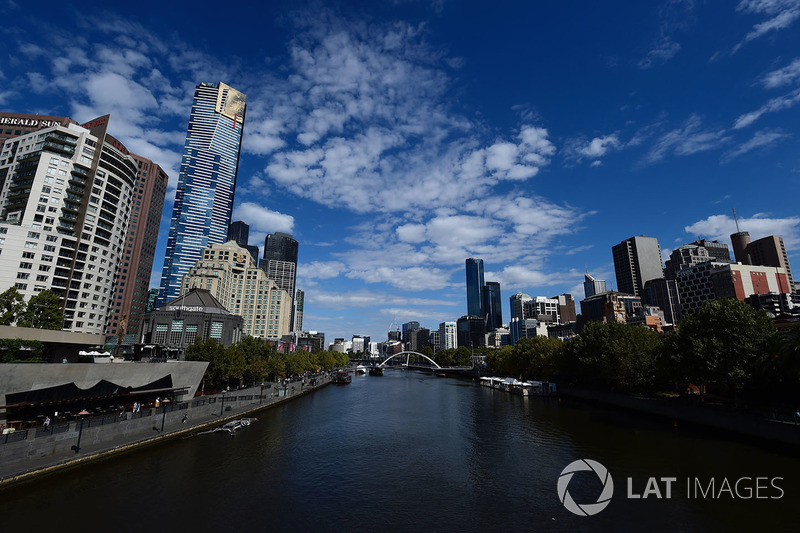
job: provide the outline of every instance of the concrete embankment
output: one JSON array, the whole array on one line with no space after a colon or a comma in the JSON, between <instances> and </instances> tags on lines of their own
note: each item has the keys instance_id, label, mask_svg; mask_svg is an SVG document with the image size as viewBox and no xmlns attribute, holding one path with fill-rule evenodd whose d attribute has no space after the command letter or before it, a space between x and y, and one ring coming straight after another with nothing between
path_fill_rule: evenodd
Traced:
<instances>
[{"instance_id":1,"label":"concrete embankment","mask_svg":"<svg viewBox=\"0 0 800 533\"><path fill-rule=\"evenodd\" d=\"M794 445L800 444L800 427L794 423L762 417L752 413L720 407L700 404L690 404L677 400L629 395L606 391L580 388L559 385L559 395L565 398L573 398L588 402L595 402L615 407L670 419L680 423L686 423L735 433L766 442Z\"/></svg>"},{"instance_id":2,"label":"concrete embankment","mask_svg":"<svg viewBox=\"0 0 800 533\"><path fill-rule=\"evenodd\" d=\"M315 379L284 384L270 383L260 386L230 391L223 394L196 397L184 402L174 402L158 408L144 409L137 413L78 420L46 428L30 429L23 433L0 435L0 488L37 477L143 447L158 444L167 439L179 438L241 418L255 416L258 412L312 392L331 383L331 375L323 374Z\"/></svg>"}]
</instances>

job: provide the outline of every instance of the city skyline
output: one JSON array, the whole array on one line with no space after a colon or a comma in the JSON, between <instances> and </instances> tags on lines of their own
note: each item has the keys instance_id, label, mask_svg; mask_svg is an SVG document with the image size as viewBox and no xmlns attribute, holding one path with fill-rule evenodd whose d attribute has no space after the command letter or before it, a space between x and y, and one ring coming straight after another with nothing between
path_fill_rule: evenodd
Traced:
<instances>
[{"instance_id":1,"label":"city skyline","mask_svg":"<svg viewBox=\"0 0 800 533\"><path fill-rule=\"evenodd\" d=\"M251 225L250 244L261 246L267 233L288 232L303 246L295 285L305 291L304 329L324 331L328 339L362 334L381 339L391 323L417 320L430 329L465 314L464 259L472 256L486 261L485 279L500 283L504 317L509 317L508 297L519 291L535 296L570 293L580 302L586 271L616 287L611 246L642 233L658 239L665 259L675 247L703 238L727 242L736 229L731 209L736 207L740 226L754 241L773 234L783 237L790 262L798 263L800 221L792 192L800 183L799 139L792 133L800 118L799 2L741 2L705 5L677 1L652 4L498 5L409 2L363 5L344 1L336 7L281 2L252 8L235 32L218 32L218 21L169 6L157 22L138 6L105 7L102 15L77 16L69 6L46 1L36 13L12 2L1 5L8 56L0 61L0 110L70 117L79 122L110 113L114 118L114 134L127 148L159 164L171 178L155 257L163 257L194 86L222 80L248 95L248 114L232 218ZM160 273L157 259L150 287L158 286Z\"/></svg>"}]
</instances>

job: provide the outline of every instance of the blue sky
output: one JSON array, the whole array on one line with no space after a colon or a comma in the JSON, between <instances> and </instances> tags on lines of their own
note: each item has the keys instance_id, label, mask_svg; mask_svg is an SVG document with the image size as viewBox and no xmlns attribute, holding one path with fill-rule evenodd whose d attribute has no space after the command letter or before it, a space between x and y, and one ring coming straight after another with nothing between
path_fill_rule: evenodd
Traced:
<instances>
[{"instance_id":1,"label":"blue sky","mask_svg":"<svg viewBox=\"0 0 800 533\"><path fill-rule=\"evenodd\" d=\"M193 89L197 83L222 81L246 93L248 108L233 217L251 224L251 244L262 246L265 232L289 231L300 243L298 287L306 291L305 329L325 331L327 338L365 334L382 341L390 324L417 320L429 328L466 312L464 258L483 257L488 280L501 282L506 322L509 296L520 290L536 297L571 292L580 300L585 269L616 287L610 246L639 233L659 238L665 260L672 248L700 237L724 239L735 230L732 207L754 239L774 233L784 237L792 262L800 266L800 141L800 0L605 2L432 1L242 2L200 10L197 2L73 3L0 0L0 110L68 116L81 121L111 112L110 132L132 150L161 164L172 178L161 227L157 257L163 255ZM162 261L157 258L152 279L158 285Z\"/></svg>"}]
</instances>

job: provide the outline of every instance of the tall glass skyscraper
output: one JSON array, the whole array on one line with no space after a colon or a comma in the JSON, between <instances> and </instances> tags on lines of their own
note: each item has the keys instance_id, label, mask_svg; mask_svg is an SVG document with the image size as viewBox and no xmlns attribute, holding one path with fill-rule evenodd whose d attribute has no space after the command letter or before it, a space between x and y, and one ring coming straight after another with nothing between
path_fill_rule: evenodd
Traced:
<instances>
[{"instance_id":1,"label":"tall glass skyscraper","mask_svg":"<svg viewBox=\"0 0 800 533\"><path fill-rule=\"evenodd\" d=\"M484 278L483 259L469 258L466 261L466 277L467 299L467 316L484 318L483 298Z\"/></svg>"},{"instance_id":2,"label":"tall glass skyscraper","mask_svg":"<svg viewBox=\"0 0 800 533\"><path fill-rule=\"evenodd\" d=\"M292 295L294 304L298 254L299 245L292 235L280 232L266 235L263 258L258 265L266 273L268 278L274 280L279 288L286 290ZM297 331L294 312L291 318L291 331Z\"/></svg>"},{"instance_id":3,"label":"tall glass skyscraper","mask_svg":"<svg viewBox=\"0 0 800 533\"><path fill-rule=\"evenodd\" d=\"M484 290L484 309L486 321L486 331L490 332L502 327L501 290L499 282L490 282L485 283Z\"/></svg>"},{"instance_id":4,"label":"tall glass skyscraper","mask_svg":"<svg viewBox=\"0 0 800 533\"><path fill-rule=\"evenodd\" d=\"M244 94L223 83L215 85L202 83L196 87L181 165L162 273L159 302L164 303L180 295L182 277L188 272L201 257L202 250L212 244L225 243L232 210L246 107Z\"/></svg>"}]
</instances>

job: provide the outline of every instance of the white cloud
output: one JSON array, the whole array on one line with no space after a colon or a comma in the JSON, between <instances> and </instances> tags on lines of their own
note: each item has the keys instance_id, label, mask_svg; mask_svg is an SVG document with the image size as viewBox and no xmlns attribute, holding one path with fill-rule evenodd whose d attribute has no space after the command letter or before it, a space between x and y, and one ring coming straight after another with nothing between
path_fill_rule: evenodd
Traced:
<instances>
[{"instance_id":1,"label":"white cloud","mask_svg":"<svg viewBox=\"0 0 800 533\"><path fill-rule=\"evenodd\" d=\"M616 133L607 135L595 137L590 140L582 139L575 139L568 142L565 151L568 158L579 162L585 159L592 159L591 166L598 166L602 164L599 160L612 151L620 149L625 147Z\"/></svg>"},{"instance_id":2,"label":"white cloud","mask_svg":"<svg viewBox=\"0 0 800 533\"><path fill-rule=\"evenodd\" d=\"M680 44L673 41L668 37L664 37L657 43L656 47L649 51L647 55L642 59L637 64L640 69L648 69L652 67L657 63L664 63L673 57L679 52L681 48Z\"/></svg>"},{"instance_id":3,"label":"white cloud","mask_svg":"<svg viewBox=\"0 0 800 533\"><path fill-rule=\"evenodd\" d=\"M313 261L309 263L298 263L298 278L313 280L326 279L331 279L339 276L345 269L345 264L338 261Z\"/></svg>"},{"instance_id":4,"label":"white cloud","mask_svg":"<svg viewBox=\"0 0 800 533\"><path fill-rule=\"evenodd\" d=\"M800 88L785 95L771 99L759 109L739 116L732 127L735 129L741 129L750 125L765 114L779 111L790 108L799 103L800 103Z\"/></svg>"},{"instance_id":5,"label":"white cloud","mask_svg":"<svg viewBox=\"0 0 800 533\"><path fill-rule=\"evenodd\" d=\"M765 88L770 89L794 83L800 80L800 58L796 58L788 66L770 72L765 75L762 81Z\"/></svg>"},{"instance_id":6,"label":"white cloud","mask_svg":"<svg viewBox=\"0 0 800 533\"><path fill-rule=\"evenodd\" d=\"M251 229L251 241L254 233L263 234L277 232L292 233L294 225L294 219L292 216L273 211L254 202L244 202L237 205L233 210L232 219L246 221L249 225Z\"/></svg>"},{"instance_id":7,"label":"white cloud","mask_svg":"<svg viewBox=\"0 0 800 533\"><path fill-rule=\"evenodd\" d=\"M759 15L769 17L768 19L754 25L752 30L733 48L732 53L736 53L745 43L759 38L771 32L783 30L791 26L800 16L800 0L742 0L736 7L737 11L753 15Z\"/></svg>"},{"instance_id":8,"label":"white cloud","mask_svg":"<svg viewBox=\"0 0 800 533\"><path fill-rule=\"evenodd\" d=\"M703 128L701 117L692 114L682 126L663 135L655 143L645 157L644 163L654 163L664 158L670 153L681 156L716 149L730 141L730 137L726 135L726 130L711 130Z\"/></svg>"},{"instance_id":9,"label":"white cloud","mask_svg":"<svg viewBox=\"0 0 800 533\"><path fill-rule=\"evenodd\" d=\"M754 134L752 138L745 142L735 149L723 154L722 161L727 162L734 158L754 150L761 148L766 148L790 137L790 135L781 131L773 131L763 130Z\"/></svg>"}]
</instances>

